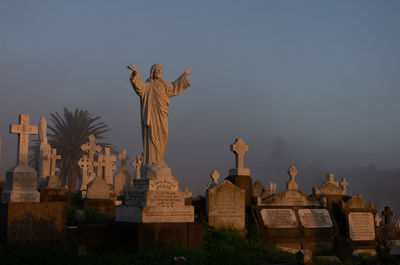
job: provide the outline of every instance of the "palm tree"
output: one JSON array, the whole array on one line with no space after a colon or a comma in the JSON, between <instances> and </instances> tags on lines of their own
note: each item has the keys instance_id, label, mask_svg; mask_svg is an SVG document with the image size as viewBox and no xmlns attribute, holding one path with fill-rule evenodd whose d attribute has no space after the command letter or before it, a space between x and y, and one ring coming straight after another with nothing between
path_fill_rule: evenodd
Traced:
<instances>
[{"instance_id":1,"label":"palm tree","mask_svg":"<svg viewBox=\"0 0 400 265\"><path fill-rule=\"evenodd\" d=\"M82 156L81 144L88 142L88 136L92 134L99 140L106 138L102 135L106 132L110 130L104 122L99 121L100 117L90 113L86 110L75 109L73 112L64 107L64 112L62 116L57 112L51 114L50 125L47 126L49 130L48 137L49 143L52 147L57 149L57 153L61 155L60 174L60 179L63 185L67 185L71 191L76 191L78 182L81 178L81 171L78 165L78 162ZM107 143L96 143L104 147L111 147L111 144Z\"/></svg>"}]
</instances>

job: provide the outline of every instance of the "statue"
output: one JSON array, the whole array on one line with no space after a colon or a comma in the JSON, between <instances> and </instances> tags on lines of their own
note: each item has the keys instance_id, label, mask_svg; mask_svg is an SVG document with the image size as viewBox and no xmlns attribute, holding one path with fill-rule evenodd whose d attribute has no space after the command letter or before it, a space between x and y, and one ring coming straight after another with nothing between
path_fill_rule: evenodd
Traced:
<instances>
[{"instance_id":1,"label":"statue","mask_svg":"<svg viewBox=\"0 0 400 265\"><path fill-rule=\"evenodd\" d=\"M131 70L130 81L135 91L140 98L141 106L141 119L143 150L143 165L150 165L155 164L159 166L166 166L164 159L166 148L168 133L168 106L170 103L169 98L181 94L184 90L190 86L190 82L187 76L192 74L191 70L186 70L177 80L171 83L165 82L162 78L162 67L158 64L152 65L150 72L150 77L143 83L136 68L131 63L127 68Z\"/></svg>"},{"instance_id":2,"label":"statue","mask_svg":"<svg viewBox=\"0 0 400 265\"><path fill-rule=\"evenodd\" d=\"M41 116L41 118L39 124L39 136L41 143L46 144L48 143L47 136L47 123L44 117L45 116Z\"/></svg>"}]
</instances>

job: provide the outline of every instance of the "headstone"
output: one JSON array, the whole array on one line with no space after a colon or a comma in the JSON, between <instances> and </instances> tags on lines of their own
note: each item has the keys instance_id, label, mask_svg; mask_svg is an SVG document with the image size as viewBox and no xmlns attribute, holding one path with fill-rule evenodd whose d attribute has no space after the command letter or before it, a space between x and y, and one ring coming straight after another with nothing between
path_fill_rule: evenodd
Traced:
<instances>
[{"instance_id":1,"label":"headstone","mask_svg":"<svg viewBox=\"0 0 400 265\"><path fill-rule=\"evenodd\" d=\"M36 171L28 166L28 155L29 135L38 133L38 127L30 125L30 117L26 114L20 114L20 124L12 124L9 131L12 133L18 134L18 165L11 171L7 172L6 181L6 187L2 194L2 203L15 202L39 202L40 198L37 187Z\"/></svg>"},{"instance_id":2,"label":"headstone","mask_svg":"<svg viewBox=\"0 0 400 265\"><path fill-rule=\"evenodd\" d=\"M61 155L57 155L56 149L53 148L51 153L52 154L48 156L48 160L51 161L50 174L47 187L50 188L61 188L61 184L56 173L59 172L59 168L56 167L57 160L61 159Z\"/></svg>"},{"instance_id":3,"label":"headstone","mask_svg":"<svg viewBox=\"0 0 400 265\"><path fill-rule=\"evenodd\" d=\"M386 205L383 212L382 210L382 215L384 220L384 224L391 224L391 216L393 216L393 212L389 209L391 208L387 206Z\"/></svg>"},{"instance_id":4,"label":"headstone","mask_svg":"<svg viewBox=\"0 0 400 265\"><path fill-rule=\"evenodd\" d=\"M139 155L135 157L137 158L132 162L132 166L135 170L135 175L136 179L141 179L141 167L143 163L143 157Z\"/></svg>"},{"instance_id":5,"label":"headstone","mask_svg":"<svg viewBox=\"0 0 400 265\"><path fill-rule=\"evenodd\" d=\"M346 195L346 188L348 183L344 178L341 183L341 184L335 181L334 178L334 173L333 175L332 173L328 175L328 180L324 183L323 183L319 189L314 187L313 190L313 194L316 195Z\"/></svg>"},{"instance_id":6,"label":"headstone","mask_svg":"<svg viewBox=\"0 0 400 265\"><path fill-rule=\"evenodd\" d=\"M110 185L113 186L113 173L116 169L116 165L113 163L116 162L116 156L111 156L110 153L110 148L106 147L104 151L104 155L100 155L98 156L98 160L96 164L97 166L97 176L103 176L103 172L104 174L104 182Z\"/></svg>"},{"instance_id":7,"label":"headstone","mask_svg":"<svg viewBox=\"0 0 400 265\"><path fill-rule=\"evenodd\" d=\"M185 205L185 199L192 196L189 191L180 191L177 179L172 176L170 168L165 166L153 165L146 165L146 168L143 170L145 178L137 179L133 179L133 188L126 193L126 205L122 206L116 207L116 222L122 222L145 223L164 223L166 222L173 223L194 222L194 207L191 205Z\"/></svg>"},{"instance_id":8,"label":"headstone","mask_svg":"<svg viewBox=\"0 0 400 265\"><path fill-rule=\"evenodd\" d=\"M90 183L96 176L96 175L94 171L94 164L95 154L99 152L101 152L102 148L100 145L96 145L95 142L95 137L92 133L89 137L89 143L84 144L81 146L81 150L88 154L84 154L78 163L82 170L82 178L81 191L83 196L85 197L88 183Z\"/></svg>"},{"instance_id":9,"label":"headstone","mask_svg":"<svg viewBox=\"0 0 400 265\"><path fill-rule=\"evenodd\" d=\"M340 208L341 210L341 218L339 223L340 227L340 234L347 238L347 248L352 249L354 254L365 253L376 253L376 241L375 243L376 234L375 230L376 228L374 220L377 211L374 208L373 204L365 202L362 196L351 196L341 202Z\"/></svg>"},{"instance_id":10,"label":"headstone","mask_svg":"<svg viewBox=\"0 0 400 265\"><path fill-rule=\"evenodd\" d=\"M254 208L255 213L261 234L262 240L267 243L272 244L285 250L293 253L303 248L309 249L313 251L318 251L324 249L335 249L333 244L336 228L332 214L326 209L317 198L308 195L298 190L298 184L295 178L298 171L293 165L288 171L289 177L286 191L265 197L257 196L257 204Z\"/></svg>"},{"instance_id":11,"label":"headstone","mask_svg":"<svg viewBox=\"0 0 400 265\"><path fill-rule=\"evenodd\" d=\"M115 176L114 186L115 192L117 196L123 196L125 191L126 191L130 188L131 180L132 176L128 173L127 168L127 158L128 160L127 151L123 150L121 154L117 157L120 159L121 163L121 169L119 173Z\"/></svg>"},{"instance_id":12,"label":"headstone","mask_svg":"<svg viewBox=\"0 0 400 265\"><path fill-rule=\"evenodd\" d=\"M47 123L43 115L41 118L38 126L39 130L40 147L39 162L39 175L38 186L40 187L44 187L47 182L47 179L50 175L50 161L48 157L50 156L51 151L51 147L49 143L48 144L47 133Z\"/></svg>"},{"instance_id":13,"label":"headstone","mask_svg":"<svg viewBox=\"0 0 400 265\"><path fill-rule=\"evenodd\" d=\"M225 181L219 185L210 188L207 192L207 205L208 221L209 225L218 228L233 228L241 231L245 231L245 192L229 181Z\"/></svg>"},{"instance_id":14,"label":"headstone","mask_svg":"<svg viewBox=\"0 0 400 265\"><path fill-rule=\"evenodd\" d=\"M112 200L116 197L115 196L113 189L111 185L107 184L101 176L96 176L95 179L90 182L87 186L87 194L86 198L89 199L108 199Z\"/></svg>"}]
</instances>

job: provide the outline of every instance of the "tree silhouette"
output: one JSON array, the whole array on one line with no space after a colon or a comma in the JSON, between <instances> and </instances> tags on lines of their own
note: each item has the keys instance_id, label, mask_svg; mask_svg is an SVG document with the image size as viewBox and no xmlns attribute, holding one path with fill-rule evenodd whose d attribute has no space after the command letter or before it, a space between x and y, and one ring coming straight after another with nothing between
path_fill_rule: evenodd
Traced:
<instances>
[{"instance_id":1,"label":"tree silhouette","mask_svg":"<svg viewBox=\"0 0 400 265\"><path fill-rule=\"evenodd\" d=\"M88 142L88 138L92 133L98 140L107 139L102 135L106 132L110 130L106 124L100 121L101 117L90 113L86 110L75 109L73 112L64 107L63 115L61 115L57 112L50 114L51 118L48 127L49 131L48 135L49 143L52 147L57 149L57 153L61 155L60 174L60 180L63 185L68 185L68 188L72 191L76 191L78 182L81 178L81 171L78 165L78 162L82 156L81 144ZM111 147L111 144L107 143L96 143L104 147Z\"/></svg>"}]
</instances>

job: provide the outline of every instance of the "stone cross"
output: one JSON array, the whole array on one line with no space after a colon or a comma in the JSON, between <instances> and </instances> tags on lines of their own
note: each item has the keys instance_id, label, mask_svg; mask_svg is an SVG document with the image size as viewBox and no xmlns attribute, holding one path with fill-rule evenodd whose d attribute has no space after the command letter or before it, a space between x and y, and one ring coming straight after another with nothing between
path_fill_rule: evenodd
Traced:
<instances>
[{"instance_id":1,"label":"stone cross","mask_svg":"<svg viewBox=\"0 0 400 265\"><path fill-rule=\"evenodd\" d=\"M235 144L230 145L230 150L235 153L235 167L238 168L243 168L244 166L244 154L248 151L248 147L244 142L242 138L239 138L235 139Z\"/></svg>"},{"instance_id":2,"label":"stone cross","mask_svg":"<svg viewBox=\"0 0 400 265\"><path fill-rule=\"evenodd\" d=\"M27 114L20 114L19 118L20 124L12 124L10 128L10 133L19 134L18 137L18 154L19 152L18 161L18 166L28 166L28 151L29 139L29 135L37 135L38 133L38 128L39 127L30 125L30 116Z\"/></svg>"},{"instance_id":3,"label":"stone cross","mask_svg":"<svg viewBox=\"0 0 400 265\"><path fill-rule=\"evenodd\" d=\"M89 160L88 156L87 155L83 155L81 159L79 160L78 164L82 170L82 183L81 190L85 190L88 183L89 182L88 177L88 171L92 164Z\"/></svg>"},{"instance_id":4,"label":"stone cross","mask_svg":"<svg viewBox=\"0 0 400 265\"><path fill-rule=\"evenodd\" d=\"M102 169L104 166L104 179L107 184L109 184L113 185L113 173L116 169L116 165L113 163L116 162L116 156L111 156L110 153L110 148L106 146L104 153L104 155L99 155L97 165L97 176L102 176Z\"/></svg>"},{"instance_id":5,"label":"stone cross","mask_svg":"<svg viewBox=\"0 0 400 265\"><path fill-rule=\"evenodd\" d=\"M343 189L343 190L346 194L347 190L347 186L350 184L346 181L346 178L343 178L340 184Z\"/></svg>"},{"instance_id":6,"label":"stone cross","mask_svg":"<svg viewBox=\"0 0 400 265\"><path fill-rule=\"evenodd\" d=\"M375 215L375 222L377 228L381 223L382 219L379 214L378 211Z\"/></svg>"},{"instance_id":7,"label":"stone cross","mask_svg":"<svg viewBox=\"0 0 400 265\"><path fill-rule=\"evenodd\" d=\"M122 154L119 154L118 158L120 159L121 163L121 171L126 171L126 163L127 159L129 159L128 155L127 157L127 152L128 151L124 150L120 153Z\"/></svg>"},{"instance_id":8,"label":"stone cross","mask_svg":"<svg viewBox=\"0 0 400 265\"><path fill-rule=\"evenodd\" d=\"M135 157L137 158L132 162L132 167L135 169L136 173L136 179L140 179L141 178L140 174L140 170L143 163L143 157L139 155Z\"/></svg>"},{"instance_id":9,"label":"stone cross","mask_svg":"<svg viewBox=\"0 0 400 265\"><path fill-rule=\"evenodd\" d=\"M56 172L59 171L59 168L56 167L56 164L57 160L61 159L61 156L59 155L57 155L56 150L57 149L53 148L52 149L51 155L47 157L51 162L51 171L50 176L56 176Z\"/></svg>"},{"instance_id":10,"label":"stone cross","mask_svg":"<svg viewBox=\"0 0 400 265\"><path fill-rule=\"evenodd\" d=\"M100 145L97 145L94 143L95 137L92 133L89 137L89 143L85 144L84 143L81 147L82 151L87 152L89 156L88 157L89 161L93 162L94 160L94 154L97 152L101 152L102 148Z\"/></svg>"},{"instance_id":11,"label":"stone cross","mask_svg":"<svg viewBox=\"0 0 400 265\"><path fill-rule=\"evenodd\" d=\"M382 215L384 218L384 224L390 224L390 221L392 215L393 217L393 212L389 209L391 208L387 206L386 205L383 212L382 210Z\"/></svg>"}]
</instances>

